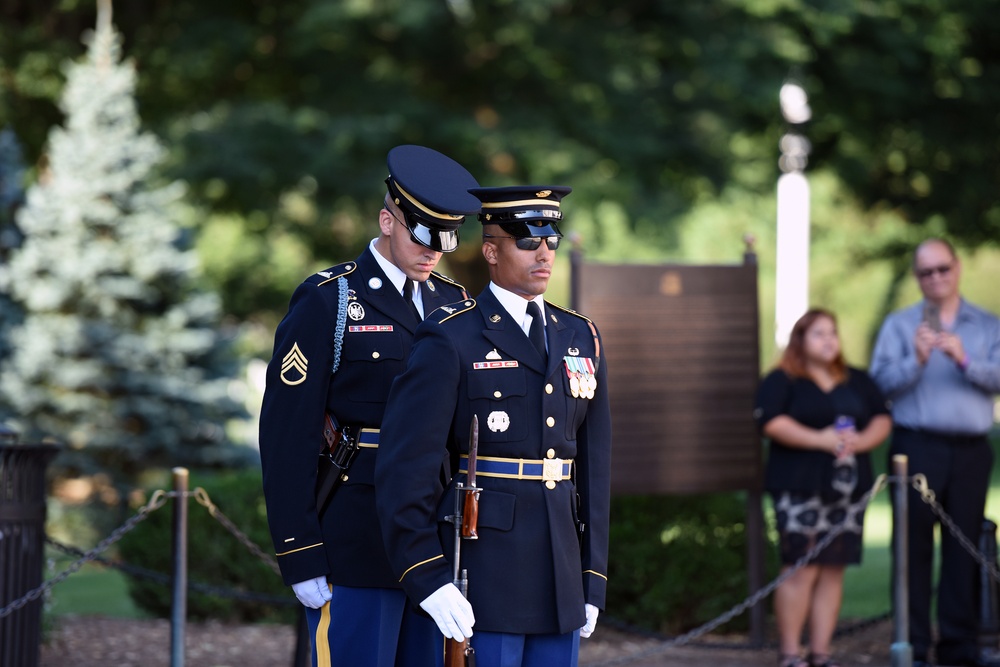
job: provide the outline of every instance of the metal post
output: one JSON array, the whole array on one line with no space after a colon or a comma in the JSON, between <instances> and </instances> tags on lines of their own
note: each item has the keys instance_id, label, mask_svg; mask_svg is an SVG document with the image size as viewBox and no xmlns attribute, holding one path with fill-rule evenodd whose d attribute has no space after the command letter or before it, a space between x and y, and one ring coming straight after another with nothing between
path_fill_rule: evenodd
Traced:
<instances>
[{"instance_id":1,"label":"metal post","mask_svg":"<svg viewBox=\"0 0 1000 667\"><path fill-rule=\"evenodd\" d=\"M747 495L746 518L747 553L747 563L748 583L750 592L754 593L765 585L765 531L762 504L762 493L758 490L750 490ZM764 604L763 600L750 608L750 643L754 646L759 647L764 645L766 624Z\"/></svg>"},{"instance_id":2,"label":"metal post","mask_svg":"<svg viewBox=\"0 0 1000 667\"><path fill-rule=\"evenodd\" d=\"M893 455L892 460L893 475L895 478L893 511L894 539L893 547L894 575L893 595L894 625L893 642L890 650L892 667L912 667L913 659L912 646L909 642L908 585L908 573L909 567L907 554L908 536L908 499L909 491L908 468L908 457L904 455Z\"/></svg>"},{"instance_id":3,"label":"metal post","mask_svg":"<svg viewBox=\"0 0 1000 667\"><path fill-rule=\"evenodd\" d=\"M184 667L184 636L186 612L187 566L187 529L189 474L187 468L177 467L172 469L173 477L173 488L177 495L174 500L173 535L171 629L171 667Z\"/></svg>"}]
</instances>

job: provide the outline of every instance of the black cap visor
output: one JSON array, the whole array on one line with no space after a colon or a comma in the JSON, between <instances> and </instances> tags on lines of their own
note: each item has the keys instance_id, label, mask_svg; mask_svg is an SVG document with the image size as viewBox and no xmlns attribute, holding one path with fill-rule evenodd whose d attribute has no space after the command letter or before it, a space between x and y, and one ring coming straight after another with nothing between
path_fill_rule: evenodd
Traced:
<instances>
[{"instance_id":1,"label":"black cap visor","mask_svg":"<svg viewBox=\"0 0 1000 667\"><path fill-rule=\"evenodd\" d=\"M447 253L455 251L459 244L459 230L444 230L429 225L414 214L404 210L403 213L407 228L413 241L430 249L438 252Z\"/></svg>"},{"instance_id":2,"label":"black cap visor","mask_svg":"<svg viewBox=\"0 0 1000 667\"><path fill-rule=\"evenodd\" d=\"M523 238L530 237L548 237L552 236L561 237L562 235L555 222L550 222L543 224L529 224L526 222L516 221L518 222L504 221L497 223L502 229L515 237Z\"/></svg>"}]
</instances>

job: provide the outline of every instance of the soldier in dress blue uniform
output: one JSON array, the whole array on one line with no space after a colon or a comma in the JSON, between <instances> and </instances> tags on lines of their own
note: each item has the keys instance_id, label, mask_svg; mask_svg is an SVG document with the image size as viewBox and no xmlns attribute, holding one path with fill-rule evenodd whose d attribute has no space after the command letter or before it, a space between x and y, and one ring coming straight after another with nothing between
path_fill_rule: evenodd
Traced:
<instances>
[{"instance_id":1,"label":"soldier in dress blue uniform","mask_svg":"<svg viewBox=\"0 0 1000 667\"><path fill-rule=\"evenodd\" d=\"M471 638L478 667L551 667L577 664L580 637L592 634L606 593L611 435L606 366L598 333L590 319L543 300L560 240L561 201L571 188L550 186L472 189L482 201L483 251L492 281L479 296L441 308L419 326L406 371L394 382L383 426L383 443L376 466L378 512L390 561L407 595L434 619L445 638ZM454 528L445 518L453 513L455 485L466 481L470 426L474 414L479 419L479 436L476 485L481 488L477 540L461 540L460 565L468 574L468 600L453 583ZM453 477L441 479L441 459L451 459ZM538 326L537 344L529 335Z\"/></svg>"},{"instance_id":2,"label":"soldier in dress blue uniform","mask_svg":"<svg viewBox=\"0 0 1000 667\"><path fill-rule=\"evenodd\" d=\"M313 665L424 667L440 663L440 636L431 620L407 602L386 556L376 517L373 474L387 397L394 377L404 369L419 320L439 306L468 297L462 286L433 271L442 255L458 246L458 229L467 215L478 213L481 202L467 191L478 183L460 164L429 148L404 144L388 152L387 194L379 218L379 235L356 260L340 264L309 277L294 291L287 314L276 331L273 356L269 366L260 424L260 446L268 520L282 576L305 607L313 642ZM325 412L359 438L360 450L321 517L315 496L318 457L325 444L323 433Z\"/></svg>"}]
</instances>

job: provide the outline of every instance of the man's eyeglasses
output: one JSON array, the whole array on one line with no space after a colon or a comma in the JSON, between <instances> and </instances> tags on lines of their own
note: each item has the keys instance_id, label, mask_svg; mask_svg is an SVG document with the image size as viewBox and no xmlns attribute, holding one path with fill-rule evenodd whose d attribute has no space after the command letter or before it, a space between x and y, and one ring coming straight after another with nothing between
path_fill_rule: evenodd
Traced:
<instances>
[{"instance_id":1,"label":"man's eyeglasses","mask_svg":"<svg viewBox=\"0 0 1000 667\"><path fill-rule=\"evenodd\" d=\"M531 237L517 237L505 235L492 235L483 233L483 238L505 238L514 239L516 247L523 250L533 251L539 248L543 239L548 249L555 250L559 247L561 236Z\"/></svg>"},{"instance_id":2,"label":"man's eyeglasses","mask_svg":"<svg viewBox=\"0 0 1000 667\"><path fill-rule=\"evenodd\" d=\"M386 205L385 210L396 220L407 229L413 242L435 251L444 253L451 252L457 249L459 242L458 230L446 230L434 229L423 224L413 217L404 214L405 221L397 217Z\"/></svg>"},{"instance_id":3,"label":"man's eyeglasses","mask_svg":"<svg viewBox=\"0 0 1000 667\"><path fill-rule=\"evenodd\" d=\"M915 272L918 279L922 280L927 279L937 273L944 277L946 275L954 268L949 264L934 267L930 267L916 270Z\"/></svg>"}]
</instances>

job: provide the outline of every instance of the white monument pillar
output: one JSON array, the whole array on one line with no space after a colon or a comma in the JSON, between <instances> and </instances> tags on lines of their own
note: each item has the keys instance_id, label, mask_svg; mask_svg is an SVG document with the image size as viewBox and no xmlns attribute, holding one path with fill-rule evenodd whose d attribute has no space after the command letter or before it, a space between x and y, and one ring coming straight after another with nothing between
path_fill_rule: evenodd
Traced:
<instances>
[{"instance_id":1,"label":"white monument pillar","mask_svg":"<svg viewBox=\"0 0 1000 667\"><path fill-rule=\"evenodd\" d=\"M785 348L794 323L809 309L809 186L803 171L807 163L810 144L804 136L795 132L795 126L807 122L811 116L805 91L798 84L786 83L781 88L779 96L783 117L793 128L781 138L779 166L782 172L777 183L777 210L775 340L779 348Z\"/></svg>"}]
</instances>

